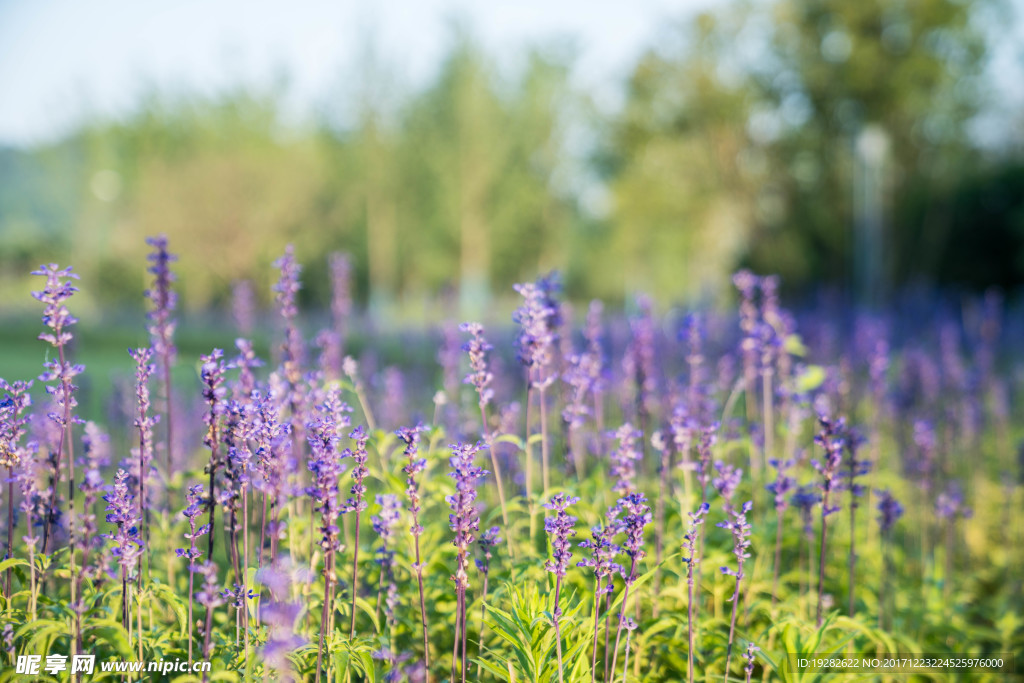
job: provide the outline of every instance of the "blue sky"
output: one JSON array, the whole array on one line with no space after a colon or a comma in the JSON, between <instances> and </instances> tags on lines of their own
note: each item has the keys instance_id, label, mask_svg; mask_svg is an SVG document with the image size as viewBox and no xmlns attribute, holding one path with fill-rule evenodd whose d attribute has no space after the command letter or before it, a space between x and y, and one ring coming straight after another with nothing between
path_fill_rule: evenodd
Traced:
<instances>
[{"instance_id":1,"label":"blue sky","mask_svg":"<svg viewBox=\"0 0 1024 683\"><path fill-rule=\"evenodd\" d=\"M237 82L265 85L281 74L289 75L289 111L299 120L332 94L343 92L345 73L352 74L367 43L372 41L400 79L415 85L430 77L450 39L453 18L465 21L485 46L503 62L514 60L525 44L563 40L573 43L578 57L575 79L599 95L613 99L636 56L670 23L723 0L519 0L512 2L457 0L381 0L375 4L345 0L291 0L287 3L259 0L177 0L159 3L146 0L0 0L0 144L22 145L55 138L86 114L117 114L130 109L148 85L211 92ZM1012 33L1004 36L992 66L1006 111L1024 108L1024 22L1018 20ZM1020 15L1023 0L1008 0Z\"/></svg>"},{"instance_id":2,"label":"blue sky","mask_svg":"<svg viewBox=\"0 0 1024 683\"><path fill-rule=\"evenodd\" d=\"M292 110L306 113L318 99L339 88L371 36L400 78L415 84L429 77L449 41L453 19L465 20L488 49L506 62L530 42L572 40L579 58L577 78L598 88L620 83L632 61L665 24L721 0L589 0L519 0L515 2L473 2L469 0L387 0L373 4L348 1L294 0L286 3L251 0L179 0L161 3L125 0L0 0L0 144L21 144L53 138L84 114L124 112L148 84L212 91L237 81L264 85L283 72L289 75Z\"/></svg>"}]
</instances>

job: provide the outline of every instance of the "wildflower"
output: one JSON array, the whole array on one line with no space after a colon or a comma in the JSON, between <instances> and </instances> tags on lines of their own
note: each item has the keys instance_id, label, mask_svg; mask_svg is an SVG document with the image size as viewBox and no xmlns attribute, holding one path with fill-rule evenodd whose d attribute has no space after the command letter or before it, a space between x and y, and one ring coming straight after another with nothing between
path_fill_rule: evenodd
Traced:
<instances>
[{"instance_id":1,"label":"wildflower","mask_svg":"<svg viewBox=\"0 0 1024 683\"><path fill-rule=\"evenodd\" d=\"M462 346L469 356L471 371L464 379L464 383L474 386L479 396L479 404L482 410L493 400L494 391L490 386L493 380L493 375L488 369L486 355L493 348L486 340L483 335L484 329L480 323L468 322L462 324L459 329L470 334L472 338Z\"/></svg>"},{"instance_id":2,"label":"wildflower","mask_svg":"<svg viewBox=\"0 0 1024 683\"><path fill-rule=\"evenodd\" d=\"M394 627L394 610L398 600L398 590L394 580L395 552L393 546L395 539L395 530L400 521L402 507L398 497L392 494L378 494L375 501L382 507L379 513L371 517L372 526L379 542L375 561L380 567L380 581L378 596L378 608L380 603L384 582L387 582L385 607L385 614L388 621Z\"/></svg>"},{"instance_id":3,"label":"wildflower","mask_svg":"<svg viewBox=\"0 0 1024 683\"><path fill-rule=\"evenodd\" d=\"M557 309L551 307L543 289L535 283L515 284L514 288L524 299L524 303L514 312L513 321L522 326L517 340L518 358L528 371L530 386L542 390L549 386L556 379L552 369L556 344L553 320L557 314Z\"/></svg>"},{"instance_id":4,"label":"wildflower","mask_svg":"<svg viewBox=\"0 0 1024 683\"><path fill-rule=\"evenodd\" d=\"M751 558L748 551L750 544L749 536L751 528L747 520L747 515L751 510L753 504L749 501L744 503L739 511L727 507L727 511L733 518L718 524L719 527L728 529L732 533L734 544L733 551L737 564L737 569L734 570L728 567L721 567L722 574L736 578L734 592L730 600L732 604L732 612L727 650L726 669L726 676L728 676L729 664L731 657L740 587L740 583L744 577L743 567L746 559Z\"/></svg>"},{"instance_id":5,"label":"wildflower","mask_svg":"<svg viewBox=\"0 0 1024 683\"><path fill-rule=\"evenodd\" d=\"M556 647L559 675L559 681L563 680L563 667L561 645L560 620L561 615L560 596L561 585L569 562L572 556L570 538L575 535L574 526L577 518L565 512L569 506L579 502L579 498L558 493L544 506L556 513L554 517L546 517L545 522L545 530L549 535L553 551L553 559L544 564L547 571L554 573L556 577L553 618L556 634Z\"/></svg>"},{"instance_id":6,"label":"wildflower","mask_svg":"<svg viewBox=\"0 0 1024 683\"><path fill-rule=\"evenodd\" d=\"M879 497L879 501L877 507L879 513L878 522L881 530L884 535L890 532L895 523L904 514L904 508L892 495L890 491L886 490L881 490L876 492Z\"/></svg>"},{"instance_id":7,"label":"wildflower","mask_svg":"<svg viewBox=\"0 0 1024 683\"><path fill-rule=\"evenodd\" d=\"M712 485L725 502L728 510L732 498L742 479L743 470L725 462L715 462L715 468L718 472L718 475L712 479Z\"/></svg>"},{"instance_id":8,"label":"wildflower","mask_svg":"<svg viewBox=\"0 0 1024 683\"><path fill-rule=\"evenodd\" d=\"M652 519L651 510L643 493L631 493L619 499L616 505L616 514L621 513L623 517L621 527L626 536L625 540L622 545L623 550L630 559L630 566L628 574L624 574L625 586L620 611L613 655L611 671L615 672L615 666L627 602L630 588L637 580L637 562L643 559L646 555L644 548L644 528Z\"/></svg>"},{"instance_id":9,"label":"wildflower","mask_svg":"<svg viewBox=\"0 0 1024 683\"><path fill-rule=\"evenodd\" d=\"M611 464L611 475L615 480L613 490L623 494L627 494L635 490L636 466L642 456L637 444L638 439L642 437L642 433L627 422L620 427L613 435L618 441L618 447L610 454Z\"/></svg>"}]
</instances>

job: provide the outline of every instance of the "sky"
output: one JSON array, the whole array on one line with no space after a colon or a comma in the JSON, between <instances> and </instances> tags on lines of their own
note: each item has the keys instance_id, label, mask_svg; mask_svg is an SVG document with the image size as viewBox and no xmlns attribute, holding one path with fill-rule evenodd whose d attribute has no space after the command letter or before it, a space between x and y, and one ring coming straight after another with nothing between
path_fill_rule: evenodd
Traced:
<instances>
[{"instance_id":1,"label":"sky","mask_svg":"<svg viewBox=\"0 0 1024 683\"><path fill-rule=\"evenodd\" d=\"M400 77L414 84L428 80L450 42L455 19L465 23L492 54L508 61L530 43L569 41L577 52L577 79L598 89L621 83L631 64L665 24L722 1L716 0L521 0L513 2L458 0L382 0L373 4L341 0L292 0L286 4L256 0L178 0L160 3L130 0L0 0L0 144L23 145L54 139L85 115L125 113L149 85L211 92L238 82L265 86L284 73L288 75L290 107L297 112L309 112L356 67L357 58L371 41Z\"/></svg>"},{"instance_id":2,"label":"sky","mask_svg":"<svg viewBox=\"0 0 1024 683\"><path fill-rule=\"evenodd\" d=\"M398 79L412 85L428 82L450 42L455 21L463 22L500 63L512 62L527 44L570 44L577 54L575 81L599 98L614 101L635 59L673 22L720 4L725 0L380 0L372 3L349 0L291 0L287 3L262 0L175 0L161 3L142 0L0 0L0 145L24 146L56 139L86 116L126 114L153 85L163 89L208 93L233 85L268 86L287 74L286 111L296 121L313 116L331 95L343 91L345 74L352 74L371 43ZM1007 0L1018 19L1001 39L991 67L1004 113L1024 109L1024 0ZM989 129L988 119L978 125Z\"/></svg>"}]
</instances>

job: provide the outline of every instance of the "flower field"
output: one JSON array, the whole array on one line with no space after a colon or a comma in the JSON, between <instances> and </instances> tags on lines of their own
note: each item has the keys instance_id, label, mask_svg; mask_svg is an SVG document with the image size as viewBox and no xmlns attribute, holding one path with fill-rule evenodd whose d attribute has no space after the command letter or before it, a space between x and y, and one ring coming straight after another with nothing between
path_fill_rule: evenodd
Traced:
<instances>
[{"instance_id":1,"label":"flower field","mask_svg":"<svg viewBox=\"0 0 1024 683\"><path fill-rule=\"evenodd\" d=\"M868 314L823 307L797 314L782 306L777 277L735 274L738 310L659 314L643 295L621 313L593 302L582 312L567 304L555 274L516 286L521 306L501 325L456 321L404 343L431 351L382 368L352 303L350 262L342 254L329 257L333 305L322 320L299 306L303 272L290 247L277 262L274 323L258 333L275 339L269 354L257 354L251 289L235 287L236 345L188 358L176 350L175 256L161 236L151 240L148 318L137 323L150 343L123 354L135 388L108 420L85 421L76 387L91 371L76 361L76 292L90 285L53 264L38 269L39 375L0 380L0 451L8 544L0 567L2 680L430 681L591 682L636 681L1005 680L1024 668L1024 582L1021 522L1020 331L995 294L959 307ZM101 671L110 662L178 662L173 671ZM86 673L47 657L94 655L97 669ZM31 672L26 657L42 657Z\"/></svg>"}]
</instances>

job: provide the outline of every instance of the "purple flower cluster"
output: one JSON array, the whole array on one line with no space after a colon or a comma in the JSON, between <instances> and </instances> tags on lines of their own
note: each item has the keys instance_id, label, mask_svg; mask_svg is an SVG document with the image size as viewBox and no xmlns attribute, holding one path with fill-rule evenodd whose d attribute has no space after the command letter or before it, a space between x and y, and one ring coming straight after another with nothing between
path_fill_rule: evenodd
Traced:
<instances>
[{"instance_id":1,"label":"purple flower cluster","mask_svg":"<svg viewBox=\"0 0 1024 683\"><path fill-rule=\"evenodd\" d=\"M733 519L716 524L716 526L729 530L733 537L734 544L733 549L734 556L737 562L737 569L733 570L727 567L720 567L723 574L736 577L738 581L744 577L743 568L745 560L751 558L749 553L751 525L747 522L747 514L752 510L752 501L746 501L739 510L731 509L727 511Z\"/></svg>"},{"instance_id":2,"label":"purple flower cluster","mask_svg":"<svg viewBox=\"0 0 1024 683\"><path fill-rule=\"evenodd\" d=\"M345 501L344 512L360 512L366 509L367 504L364 498L366 491L364 480L369 471L367 467L368 457L367 443L368 439L365 429L361 426L357 426L348 436L355 442L355 449L345 449L341 454L341 458L351 457L355 464L351 472L352 485L350 489L351 496Z\"/></svg>"},{"instance_id":3,"label":"purple flower cluster","mask_svg":"<svg viewBox=\"0 0 1024 683\"><path fill-rule=\"evenodd\" d=\"M715 463L715 469L719 474L712 479L712 485L725 502L730 507L732 498L735 492L742 480L743 470L728 463L719 461Z\"/></svg>"},{"instance_id":4,"label":"purple flower cluster","mask_svg":"<svg viewBox=\"0 0 1024 683\"><path fill-rule=\"evenodd\" d=\"M421 498L417 477L424 469L426 465L426 459L418 457L418 443L422 429L421 425L411 428L403 428L396 431L396 435L406 445L403 452L407 464L403 467L403 471L406 475L406 494L409 500L409 510L412 517L412 524L410 531L414 537L420 536L424 530L419 524L419 513L421 509Z\"/></svg>"},{"instance_id":5,"label":"purple flower cluster","mask_svg":"<svg viewBox=\"0 0 1024 683\"><path fill-rule=\"evenodd\" d=\"M474 458L479 451L487 447L482 444L468 444L460 443L451 445L452 455L448 462L452 470L449 474L455 481L456 493L446 498L450 508L449 521L450 528L455 534L453 541L458 553L458 568L455 577L456 584L464 588L467 584L468 576L466 572L468 552L479 528L479 510L474 506L477 495L477 480L487 475L487 471L474 464Z\"/></svg>"},{"instance_id":6,"label":"purple flower cluster","mask_svg":"<svg viewBox=\"0 0 1024 683\"><path fill-rule=\"evenodd\" d=\"M377 494L376 503L382 507L378 514L371 517L372 527L379 541L375 561L381 566L381 583L387 582L385 603L386 607L385 613L389 622L394 622L394 610L398 602L398 589L394 579L395 557L394 545L395 541L395 532L401 520L402 505L397 496L390 494Z\"/></svg>"},{"instance_id":7,"label":"purple flower cluster","mask_svg":"<svg viewBox=\"0 0 1024 683\"><path fill-rule=\"evenodd\" d=\"M557 493L543 507L554 512L555 516L545 518L545 530L548 535L552 547L553 559L544 564L547 570L559 577L564 577L572 555L570 538L576 534L574 527L578 518L567 513L568 507L579 502L580 498L568 496L563 493Z\"/></svg>"},{"instance_id":8,"label":"purple flower cluster","mask_svg":"<svg viewBox=\"0 0 1024 683\"><path fill-rule=\"evenodd\" d=\"M814 439L815 443L824 450L824 459L820 461L816 459L812 460L812 465L822 478L819 484L822 494L822 498L824 505L822 512L823 518L839 510L839 506L828 506L829 495L836 487L836 478L843 460L843 453L845 446L845 422L842 418L834 419L823 413L819 413L818 420L821 429Z\"/></svg>"},{"instance_id":9,"label":"purple flower cluster","mask_svg":"<svg viewBox=\"0 0 1024 683\"><path fill-rule=\"evenodd\" d=\"M189 542L189 548L176 549L176 555L188 560L190 571L197 571L196 561L202 556L202 552L196 548L196 539L210 532L210 525L197 526L197 521L203 510L205 504L204 491L202 484L198 484L189 487L186 498L188 504L182 513L188 520L189 530L183 537Z\"/></svg>"},{"instance_id":10,"label":"purple flower cluster","mask_svg":"<svg viewBox=\"0 0 1024 683\"><path fill-rule=\"evenodd\" d=\"M337 525L337 520L342 511L339 499L339 481L343 468L337 448L340 439L334 416L328 404L321 404L318 408L318 415L306 423L307 439L312 452L307 467L313 474L313 484L306 490L316 503L316 510L321 516L321 547L326 551L337 550L340 546L340 531Z\"/></svg>"},{"instance_id":11,"label":"purple flower cluster","mask_svg":"<svg viewBox=\"0 0 1024 683\"><path fill-rule=\"evenodd\" d=\"M484 329L480 323L471 322L461 324L459 329L471 335L471 339L464 344L462 348L467 352L470 362L471 372L465 377L464 382L475 387L479 397L479 406L484 409L493 399L494 392L490 385L493 380L493 375L488 368L486 354L493 348L486 340L483 335Z\"/></svg>"},{"instance_id":12,"label":"purple flower cluster","mask_svg":"<svg viewBox=\"0 0 1024 683\"><path fill-rule=\"evenodd\" d=\"M515 284L514 288L524 299L523 303L515 312L512 320L522 327L517 339L518 355L519 361L528 369L530 386L542 390L551 385L557 376L553 369L557 342L557 320L559 315L557 307L552 305L550 294L543 279L535 283Z\"/></svg>"},{"instance_id":13,"label":"purple flower cluster","mask_svg":"<svg viewBox=\"0 0 1024 683\"><path fill-rule=\"evenodd\" d=\"M500 528L495 526L486 530L477 540L477 544L481 551L482 557L474 560L476 566L479 571L486 576L489 572L490 562L493 556L493 548L501 543Z\"/></svg>"},{"instance_id":14,"label":"purple flower cluster","mask_svg":"<svg viewBox=\"0 0 1024 683\"><path fill-rule=\"evenodd\" d=\"M904 508L897 499L893 496L889 490L880 490L875 492L879 498L877 505L879 526L883 534L889 533L898 520L904 514Z\"/></svg>"},{"instance_id":15,"label":"purple flower cluster","mask_svg":"<svg viewBox=\"0 0 1024 683\"><path fill-rule=\"evenodd\" d=\"M642 433L627 422L618 428L614 435L618 442L618 446L610 455L611 464L610 473L614 480L613 490L619 493L626 494L635 490L635 480L637 472L637 464L641 459L642 455L637 442L642 437Z\"/></svg>"},{"instance_id":16,"label":"purple flower cluster","mask_svg":"<svg viewBox=\"0 0 1024 683\"><path fill-rule=\"evenodd\" d=\"M107 504L105 509L109 514L105 515L107 522L116 526L116 531L112 534L107 534L103 537L113 542L112 555L116 558L122 569L122 576L130 579L134 577L134 571L145 547L137 529L140 522L138 510L133 497L128 491L128 473L121 468L116 474L113 490L102 498Z\"/></svg>"},{"instance_id":17,"label":"purple flower cluster","mask_svg":"<svg viewBox=\"0 0 1024 683\"><path fill-rule=\"evenodd\" d=\"M168 252L168 241L166 235L147 238L146 243L154 249L146 258L151 264L147 270L153 277L152 285L145 293L146 298L150 300L153 309L147 314L150 322L149 332L151 336L151 344L156 355L168 362L173 362L176 351L173 341L175 325L172 316L176 307L177 297L171 286L176 278L169 265L178 258Z\"/></svg>"},{"instance_id":18,"label":"purple flower cluster","mask_svg":"<svg viewBox=\"0 0 1024 683\"><path fill-rule=\"evenodd\" d=\"M776 510L780 512L785 510L788 506L788 501L787 497L794 489L797 481L786 473L795 465L795 460L790 459L786 460L773 459L769 459L769 465L776 470L776 479L765 486L766 490L773 494L774 498L774 503Z\"/></svg>"}]
</instances>

